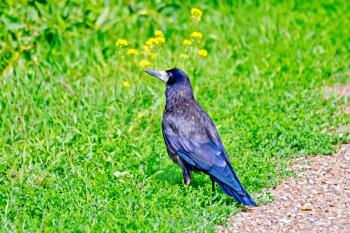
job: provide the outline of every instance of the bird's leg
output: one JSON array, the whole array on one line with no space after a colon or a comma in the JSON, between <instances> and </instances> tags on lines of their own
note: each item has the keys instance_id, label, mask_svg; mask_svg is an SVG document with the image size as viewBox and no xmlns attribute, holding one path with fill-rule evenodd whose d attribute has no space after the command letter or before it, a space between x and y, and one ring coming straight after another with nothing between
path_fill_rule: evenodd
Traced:
<instances>
[{"instance_id":1,"label":"bird's leg","mask_svg":"<svg viewBox=\"0 0 350 233\"><path fill-rule=\"evenodd\" d=\"M182 160L178 158L178 160L177 158L179 166L182 168L183 173L184 183L185 185L189 185L191 181L191 170L187 167L186 166L184 162L183 160L182 162Z\"/></svg>"},{"instance_id":2,"label":"bird's leg","mask_svg":"<svg viewBox=\"0 0 350 233\"><path fill-rule=\"evenodd\" d=\"M190 185L191 179L191 171L185 168L183 168L183 172L184 182L185 185Z\"/></svg>"},{"instance_id":3,"label":"bird's leg","mask_svg":"<svg viewBox=\"0 0 350 233\"><path fill-rule=\"evenodd\" d=\"M210 178L212 182L212 192L215 192L215 183L213 179L213 178L210 177Z\"/></svg>"}]
</instances>

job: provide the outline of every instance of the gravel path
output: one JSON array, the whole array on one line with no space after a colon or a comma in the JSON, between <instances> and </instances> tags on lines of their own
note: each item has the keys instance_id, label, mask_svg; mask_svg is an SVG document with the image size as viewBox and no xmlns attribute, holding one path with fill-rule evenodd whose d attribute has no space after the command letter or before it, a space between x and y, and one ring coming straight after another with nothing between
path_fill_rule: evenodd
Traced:
<instances>
[{"instance_id":1,"label":"gravel path","mask_svg":"<svg viewBox=\"0 0 350 233\"><path fill-rule=\"evenodd\" d=\"M333 91L339 96L344 97L349 97L350 95L350 84L338 84L340 85L336 85L333 87Z\"/></svg>"},{"instance_id":2,"label":"gravel path","mask_svg":"<svg viewBox=\"0 0 350 233\"><path fill-rule=\"evenodd\" d=\"M338 84L333 86L327 87L325 88L324 93L325 91L325 96L328 97L335 95L341 97L350 97L350 84Z\"/></svg>"},{"instance_id":3,"label":"gravel path","mask_svg":"<svg viewBox=\"0 0 350 233\"><path fill-rule=\"evenodd\" d=\"M319 156L299 159L298 164L293 168L304 170L297 179L293 178L286 180L283 184L272 190L272 194L275 198L274 203L253 208L249 208L246 212L239 213L230 219L232 227L226 229L221 227L217 229L220 232L306 232L310 233L313 232L350 232L350 144L342 146L341 150L334 156Z\"/></svg>"}]
</instances>

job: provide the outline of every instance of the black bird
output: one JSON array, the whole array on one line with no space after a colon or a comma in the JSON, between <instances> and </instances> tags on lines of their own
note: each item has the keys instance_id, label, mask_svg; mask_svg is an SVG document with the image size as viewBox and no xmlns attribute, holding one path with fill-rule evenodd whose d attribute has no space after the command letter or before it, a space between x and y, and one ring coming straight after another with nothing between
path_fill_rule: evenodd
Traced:
<instances>
[{"instance_id":1,"label":"black bird","mask_svg":"<svg viewBox=\"0 0 350 233\"><path fill-rule=\"evenodd\" d=\"M153 76L158 78L166 83L166 106L163 114L162 131L168 153L172 160L182 168L185 185L190 185L192 171L200 171L209 175L212 181L212 189L214 190L216 182L226 194L234 198L239 202L247 206L256 206L255 202L241 184L231 164L216 128L210 116L201 107L195 100L192 88L188 77L181 69L175 68L166 71L148 70L144 71Z\"/></svg>"}]
</instances>

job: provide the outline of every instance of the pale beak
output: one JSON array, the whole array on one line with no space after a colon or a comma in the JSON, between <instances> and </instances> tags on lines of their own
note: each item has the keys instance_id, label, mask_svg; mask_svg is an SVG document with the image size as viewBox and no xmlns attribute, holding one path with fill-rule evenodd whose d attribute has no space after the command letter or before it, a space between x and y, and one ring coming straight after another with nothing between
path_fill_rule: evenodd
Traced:
<instances>
[{"instance_id":1,"label":"pale beak","mask_svg":"<svg viewBox=\"0 0 350 233\"><path fill-rule=\"evenodd\" d=\"M146 73L159 79L166 83L167 83L167 82L169 79L169 75L166 71L150 70L145 70Z\"/></svg>"}]
</instances>

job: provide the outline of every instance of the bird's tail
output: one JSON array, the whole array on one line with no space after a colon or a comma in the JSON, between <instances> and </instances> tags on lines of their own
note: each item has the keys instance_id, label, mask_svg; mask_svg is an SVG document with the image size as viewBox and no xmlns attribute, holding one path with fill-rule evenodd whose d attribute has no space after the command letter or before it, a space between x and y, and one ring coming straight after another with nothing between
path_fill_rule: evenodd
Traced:
<instances>
[{"instance_id":1,"label":"bird's tail","mask_svg":"<svg viewBox=\"0 0 350 233\"><path fill-rule=\"evenodd\" d=\"M246 206L256 206L256 204L249 194L244 188L232 167L228 165L226 165L226 166L222 168L219 167L215 167L211 169L210 174L211 178L220 186L224 193L234 198L239 202Z\"/></svg>"},{"instance_id":2,"label":"bird's tail","mask_svg":"<svg viewBox=\"0 0 350 233\"><path fill-rule=\"evenodd\" d=\"M238 201L239 202L246 206L256 206L256 203L246 190L241 186L242 193L238 193L234 188L227 184L217 179L214 179L219 186L220 186L224 193L232 197Z\"/></svg>"}]
</instances>

